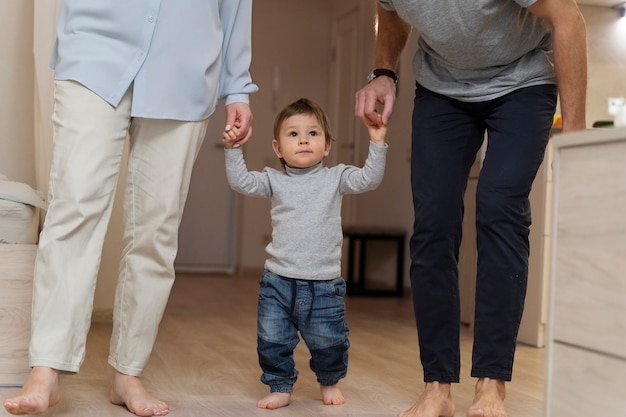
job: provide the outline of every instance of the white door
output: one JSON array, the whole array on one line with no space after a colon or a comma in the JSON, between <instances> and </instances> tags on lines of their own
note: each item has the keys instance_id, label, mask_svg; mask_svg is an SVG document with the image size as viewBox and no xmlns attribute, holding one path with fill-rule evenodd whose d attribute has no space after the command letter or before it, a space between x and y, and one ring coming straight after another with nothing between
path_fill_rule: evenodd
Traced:
<instances>
[{"instance_id":1,"label":"white door","mask_svg":"<svg viewBox=\"0 0 626 417\"><path fill-rule=\"evenodd\" d=\"M354 115L354 99L356 91L363 83L364 79L361 75L364 71L361 62L361 52L364 47L360 38L360 26L363 2L354 0L334 4L332 19L332 54L331 67L329 115L335 139L331 153L332 164L342 163L355 165L359 164L358 158L361 145L368 142L358 139L363 131L361 123ZM342 205L342 216L344 224L351 224L355 217L353 199L344 197Z\"/></svg>"}]
</instances>

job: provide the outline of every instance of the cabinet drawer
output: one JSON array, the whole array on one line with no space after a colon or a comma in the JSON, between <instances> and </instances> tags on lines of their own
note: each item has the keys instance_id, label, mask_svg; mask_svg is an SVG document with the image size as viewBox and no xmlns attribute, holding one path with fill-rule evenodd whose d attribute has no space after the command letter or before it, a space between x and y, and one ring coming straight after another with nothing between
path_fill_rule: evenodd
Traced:
<instances>
[{"instance_id":1,"label":"cabinet drawer","mask_svg":"<svg viewBox=\"0 0 626 417\"><path fill-rule=\"evenodd\" d=\"M616 358L576 348L558 343L554 343L552 354L552 365L548 381L548 416L553 417L594 416L624 416L626 408L626 361Z\"/></svg>"},{"instance_id":2,"label":"cabinet drawer","mask_svg":"<svg viewBox=\"0 0 626 417\"><path fill-rule=\"evenodd\" d=\"M36 245L4 244L0 246L0 334L2 334L2 342L0 346L0 386L19 386L24 382L30 370L28 363L28 347L30 336L30 326L32 291L32 284Z\"/></svg>"},{"instance_id":3,"label":"cabinet drawer","mask_svg":"<svg viewBox=\"0 0 626 417\"><path fill-rule=\"evenodd\" d=\"M621 357L626 357L626 165L626 141L616 141L589 146L573 146L560 150L554 173L558 182L558 192L555 199L556 209L556 236L554 298L554 339Z\"/></svg>"}]
</instances>

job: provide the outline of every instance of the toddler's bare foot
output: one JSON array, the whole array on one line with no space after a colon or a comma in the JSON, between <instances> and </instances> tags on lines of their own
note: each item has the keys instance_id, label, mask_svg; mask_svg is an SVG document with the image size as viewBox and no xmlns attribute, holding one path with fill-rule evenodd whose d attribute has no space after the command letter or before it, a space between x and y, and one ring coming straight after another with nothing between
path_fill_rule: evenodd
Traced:
<instances>
[{"instance_id":1,"label":"toddler's bare foot","mask_svg":"<svg viewBox=\"0 0 626 417\"><path fill-rule=\"evenodd\" d=\"M10 398L4 401L4 406L8 412L15 415L40 414L44 412L49 408L58 404L60 398L59 383L59 376L58 371L47 367L33 367L24 385L16 397Z\"/></svg>"},{"instance_id":2,"label":"toddler's bare foot","mask_svg":"<svg viewBox=\"0 0 626 417\"><path fill-rule=\"evenodd\" d=\"M428 382L422 394L411 408L399 414L398 417L453 417L455 412L455 405L452 399L451 392L451 383Z\"/></svg>"},{"instance_id":3,"label":"toddler's bare foot","mask_svg":"<svg viewBox=\"0 0 626 417\"><path fill-rule=\"evenodd\" d=\"M138 416L146 417L155 416L166 416L169 412L169 406L165 403L157 399L148 393L140 379L136 377L115 372L113 386L110 395L110 399L111 403L127 407L129 411Z\"/></svg>"},{"instance_id":4,"label":"toddler's bare foot","mask_svg":"<svg viewBox=\"0 0 626 417\"><path fill-rule=\"evenodd\" d=\"M257 408L275 409L289 405L291 396L291 393L273 392L259 400L257 403Z\"/></svg>"},{"instance_id":5,"label":"toddler's bare foot","mask_svg":"<svg viewBox=\"0 0 626 417\"><path fill-rule=\"evenodd\" d=\"M505 382L501 380L497 380L486 378L482 378L477 381L475 391L475 395L473 403L468 410L467 417L508 417L504 409L504 401L506 392L505 387Z\"/></svg>"},{"instance_id":6,"label":"toddler's bare foot","mask_svg":"<svg viewBox=\"0 0 626 417\"><path fill-rule=\"evenodd\" d=\"M329 386L324 386L320 385L320 389L322 396L322 400L325 405L340 405L345 403L344 397L337 385Z\"/></svg>"}]
</instances>

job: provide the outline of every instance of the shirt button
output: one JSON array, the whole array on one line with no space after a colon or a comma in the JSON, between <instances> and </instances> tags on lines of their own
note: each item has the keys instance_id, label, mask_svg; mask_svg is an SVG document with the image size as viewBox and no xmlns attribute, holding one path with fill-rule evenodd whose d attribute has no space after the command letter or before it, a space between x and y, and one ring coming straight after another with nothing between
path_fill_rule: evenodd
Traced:
<instances>
[{"instance_id":1,"label":"shirt button","mask_svg":"<svg viewBox=\"0 0 626 417\"><path fill-rule=\"evenodd\" d=\"M142 61L144 58L144 54L142 53L140 53L137 58L137 61Z\"/></svg>"},{"instance_id":2,"label":"shirt button","mask_svg":"<svg viewBox=\"0 0 626 417\"><path fill-rule=\"evenodd\" d=\"M148 17L148 22L152 22L150 23L154 22L155 19L153 15L152 15Z\"/></svg>"}]
</instances>

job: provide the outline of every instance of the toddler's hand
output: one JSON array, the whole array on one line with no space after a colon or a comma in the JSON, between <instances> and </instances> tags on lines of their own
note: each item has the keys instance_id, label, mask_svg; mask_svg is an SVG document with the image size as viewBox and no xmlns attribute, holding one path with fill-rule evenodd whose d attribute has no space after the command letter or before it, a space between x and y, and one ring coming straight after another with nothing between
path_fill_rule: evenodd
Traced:
<instances>
[{"instance_id":1,"label":"toddler's hand","mask_svg":"<svg viewBox=\"0 0 626 417\"><path fill-rule=\"evenodd\" d=\"M375 126L367 126L369 135L371 140L375 143L381 146L385 145L385 139L387 131L387 125L382 123L382 119L379 114L379 123Z\"/></svg>"},{"instance_id":2,"label":"toddler's hand","mask_svg":"<svg viewBox=\"0 0 626 417\"><path fill-rule=\"evenodd\" d=\"M236 140L240 129L236 126L226 126L222 134L222 140L224 144L225 148L229 149L234 148L241 146Z\"/></svg>"}]
</instances>

